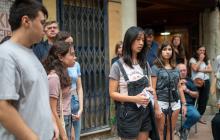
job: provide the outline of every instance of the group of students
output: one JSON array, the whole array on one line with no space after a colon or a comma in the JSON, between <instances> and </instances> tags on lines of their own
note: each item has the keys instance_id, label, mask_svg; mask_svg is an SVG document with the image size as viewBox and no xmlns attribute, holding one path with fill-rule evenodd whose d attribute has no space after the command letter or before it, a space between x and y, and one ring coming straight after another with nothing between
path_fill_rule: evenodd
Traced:
<instances>
[{"instance_id":1,"label":"group of students","mask_svg":"<svg viewBox=\"0 0 220 140\"><path fill-rule=\"evenodd\" d=\"M50 101L50 103L53 115L54 115L59 128L60 134L61 139L66 139L80 140L81 122L81 117L83 110L83 91L82 87L80 66L78 62L76 62L76 58L75 54L73 38L70 33L63 31L59 31L58 24L56 21L49 21L44 24L44 31L47 37L47 40L33 45L33 51L37 57L42 63L48 75ZM64 125L62 125L62 121L64 121Z\"/></svg>"},{"instance_id":2,"label":"group of students","mask_svg":"<svg viewBox=\"0 0 220 140\"><path fill-rule=\"evenodd\" d=\"M0 86L0 113L0 139L4 140L25 139L32 139L30 140L41 139L43 140L48 139L76 140L80 140L81 121L81 117L83 110L83 92L81 78L80 66L76 59L73 39L70 33L63 31L59 31L58 24L56 21L51 21L45 22L48 15L46 8L40 3L34 0L15 0L10 9L9 23L11 24L12 36L4 39L1 43L0 49L3 54L0 58L0 75L1 79ZM43 42L44 34L46 34L47 40ZM9 117L8 115L13 116L13 118Z\"/></svg>"},{"instance_id":3,"label":"group of students","mask_svg":"<svg viewBox=\"0 0 220 140\"><path fill-rule=\"evenodd\" d=\"M53 115L54 115L60 132L61 139L66 140L74 139L79 140L80 138L80 134L81 124L80 119L82 114L83 108L83 92L82 88L81 79L80 65L76 60L75 51L73 45L73 39L69 33L60 31L56 36L50 49L49 48L48 56L42 62L46 71L48 75L50 101L50 103ZM61 118L64 117L64 127L63 127Z\"/></svg>"},{"instance_id":4,"label":"group of students","mask_svg":"<svg viewBox=\"0 0 220 140\"><path fill-rule=\"evenodd\" d=\"M117 56L112 60L112 64L109 76L109 93L111 98L116 101L116 109L117 131L122 140L129 139L135 139L139 140L148 139L150 133L152 138L153 131L157 131L159 135L158 140L171 139L170 130L172 130L172 139L174 136L174 132L180 111L186 119L183 125L179 130L183 139L187 139L187 136L190 129L197 121L206 125L206 121L202 117L206 109L210 87L210 79L209 75L213 71L204 46L199 46L196 52L191 59L187 62L186 56L181 36L180 34L175 34L170 42L165 40L160 46L153 40L153 29L148 29L144 30L139 27L130 27L126 32L122 43L117 44L116 51ZM169 105L169 101L172 109L171 117L172 125L172 129L170 129L170 121L167 116L171 115L167 111ZM187 66L189 66L191 70L191 78L188 77ZM165 121L168 128L164 128ZM152 111L151 105L155 106ZM195 104L197 99L197 108ZM118 46L122 46L122 50ZM166 129L166 134L163 130Z\"/></svg>"}]
</instances>

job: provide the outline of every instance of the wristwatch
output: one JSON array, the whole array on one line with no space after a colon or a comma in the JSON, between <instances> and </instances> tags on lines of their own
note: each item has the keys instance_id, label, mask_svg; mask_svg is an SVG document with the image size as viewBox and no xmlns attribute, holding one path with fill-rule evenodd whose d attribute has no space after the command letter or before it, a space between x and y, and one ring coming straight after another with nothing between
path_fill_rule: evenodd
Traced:
<instances>
[{"instance_id":1,"label":"wristwatch","mask_svg":"<svg viewBox=\"0 0 220 140\"><path fill-rule=\"evenodd\" d=\"M188 104L186 103L182 103L182 106L186 106Z\"/></svg>"}]
</instances>

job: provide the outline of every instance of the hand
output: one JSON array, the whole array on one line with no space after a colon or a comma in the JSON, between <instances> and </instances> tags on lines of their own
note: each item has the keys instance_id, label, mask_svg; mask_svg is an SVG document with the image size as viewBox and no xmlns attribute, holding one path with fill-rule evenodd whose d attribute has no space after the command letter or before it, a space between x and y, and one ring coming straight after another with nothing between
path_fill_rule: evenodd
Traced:
<instances>
[{"instance_id":1,"label":"hand","mask_svg":"<svg viewBox=\"0 0 220 140\"><path fill-rule=\"evenodd\" d=\"M152 94L155 90L151 87L146 87L145 90L150 91Z\"/></svg>"},{"instance_id":2,"label":"hand","mask_svg":"<svg viewBox=\"0 0 220 140\"><path fill-rule=\"evenodd\" d=\"M204 54L200 54L199 56L199 60L202 61L204 60L205 56Z\"/></svg>"},{"instance_id":3,"label":"hand","mask_svg":"<svg viewBox=\"0 0 220 140\"><path fill-rule=\"evenodd\" d=\"M184 90L184 92L190 94L190 90L186 87Z\"/></svg>"},{"instance_id":4,"label":"hand","mask_svg":"<svg viewBox=\"0 0 220 140\"><path fill-rule=\"evenodd\" d=\"M187 85L184 85L188 82L184 79L180 79L178 83L178 87L182 87Z\"/></svg>"},{"instance_id":5,"label":"hand","mask_svg":"<svg viewBox=\"0 0 220 140\"><path fill-rule=\"evenodd\" d=\"M59 138L59 130L56 124L54 124L54 135L52 139L53 140L58 140Z\"/></svg>"},{"instance_id":6,"label":"hand","mask_svg":"<svg viewBox=\"0 0 220 140\"><path fill-rule=\"evenodd\" d=\"M182 115L185 119L185 117L187 113L187 108L184 104L182 107Z\"/></svg>"},{"instance_id":7,"label":"hand","mask_svg":"<svg viewBox=\"0 0 220 140\"><path fill-rule=\"evenodd\" d=\"M149 98L146 97L144 93L141 93L135 96L135 98L136 101L134 102L141 105L148 106L149 102Z\"/></svg>"},{"instance_id":8,"label":"hand","mask_svg":"<svg viewBox=\"0 0 220 140\"><path fill-rule=\"evenodd\" d=\"M72 114L72 115L73 120L77 120L76 121L80 120L81 114L79 113L75 114Z\"/></svg>"},{"instance_id":9,"label":"hand","mask_svg":"<svg viewBox=\"0 0 220 140\"><path fill-rule=\"evenodd\" d=\"M63 136L61 136L61 140L68 140L68 136L67 138L66 134Z\"/></svg>"}]
</instances>

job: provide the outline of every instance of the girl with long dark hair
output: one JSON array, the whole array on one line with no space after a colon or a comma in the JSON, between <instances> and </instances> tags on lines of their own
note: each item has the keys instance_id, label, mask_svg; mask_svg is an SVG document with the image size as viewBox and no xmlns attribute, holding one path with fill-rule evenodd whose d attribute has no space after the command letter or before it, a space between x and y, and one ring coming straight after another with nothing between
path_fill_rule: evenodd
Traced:
<instances>
[{"instance_id":1,"label":"girl with long dark hair","mask_svg":"<svg viewBox=\"0 0 220 140\"><path fill-rule=\"evenodd\" d=\"M175 127L181 105L180 102L180 98L183 105L183 115L185 115L186 111L185 103L186 103L184 95L183 90L180 83L179 76L179 71L176 67L176 61L175 56L174 49L170 43L168 42L163 42L161 46L158 49L158 59L155 60L152 69L152 83L153 87L156 91L155 97L156 99L154 105L157 125L160 137L160 140L164 140L164 127L165 121L167 121L167 125L168 127L166 133L166 140L170 140L170 128L169 115L167 110L169 106L169 102L171 102L172 116L171 115L172 125L172 138L174 137L173 135L173 131Z\"/></svg>"},{"instance_id":2,"label":"girl with long dark hair","mask_svg":"<svg viewBox=\"0 0 220 140\"><path fill-rule=\"evenodd\" d=\"M174 48L174 50L176 57L176 64L178 64L182 63L186 65L187 65L187 61L185 51L185 49L183 45L182 36L179 34L175 34L174 36L173 34L172 40L172 44Z\"/></svg>"},{"instance_id":3,"label":"girl with long dark hair","mask_svg":"<svg viewBox=\"0 0 220 140\"><path fill-rule=\"evenodd\" d=\"M49 54L47 58L44 62L44 66L48 75L49 85L50 105L58 126L60 134L60 138L63 140L70 140L71 138L71 126L72 128L71 119L71 108L70 104L71 100L71 95L70 91L71 85L71 79L68 74L67 72L67 68L73 66L75 62L75 54L73 46L63 41L58 41L53 44L53 45L49 52ZM64 116L65 125L65 129L63 126L61 119L62 115Z\"/></svg>"},{"instance_id":4,"label":"girl with long dark hair","mask_svg":"<svg viewBox=\"0 0 220 140\"><path fill-rule=\"evenodd\" d=\"M148 73L148 69L146 65L146 47L144 44L144 32L141 28L137 27L130 27L126 32L123 42L122 57L116 62L112 66L110 71L109 80L109 92L112 99L116 101L116 115L118 135L120 136L122 140L128 139L147 140L149 135L149 131L152 129L149 108L148 106L150 99L144 94L146 89L150 90L149 85L150 87Z\"/></svg>"},{"instance_id":5,"label":"girl with long dark hair","mask_svg":"<svg viewBox=\"0 0 220 140\"><path fill-rule=\"evenodd\" d=\"M212 71L212 67L210 62L208 58L208 56L206 52L206 48L203 46L199 46L196 51L196 54L191 58L189 62L191 69L191 74L192 80L194 80L197 87L199 91L198 106L198 110L201 116L203 115L206 109L206 105L207 105L210 88L210 80L209 73L213 72ZM206 124L206 121L201 118L199 122L203 124ZM202 84L198 85L196 81L203 81Z\"/></svg>"}]
</instances>

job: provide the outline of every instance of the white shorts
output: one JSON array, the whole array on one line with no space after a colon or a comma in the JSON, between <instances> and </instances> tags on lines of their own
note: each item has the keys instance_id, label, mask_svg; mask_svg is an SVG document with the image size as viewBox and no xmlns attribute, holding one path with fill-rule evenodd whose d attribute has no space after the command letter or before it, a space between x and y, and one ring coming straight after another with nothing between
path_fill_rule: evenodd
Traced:
<instances>
[{"instance_id":1,"label":"white shorts","mask_svg":"<svg viewBox=\"0 0 220 140\"><path fill-rule=\"evenodd\" d=\"M181 108L180 100L177 101L179 102L171 102L171 107L173 111L177 110ZM169 105L169 103L167 102L162 101L158 101L159 106L162 112L163 109L168 109Z\"/></svg>"}]
</instances>

